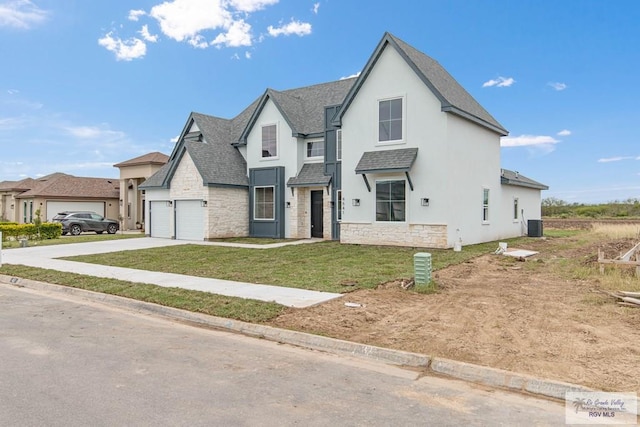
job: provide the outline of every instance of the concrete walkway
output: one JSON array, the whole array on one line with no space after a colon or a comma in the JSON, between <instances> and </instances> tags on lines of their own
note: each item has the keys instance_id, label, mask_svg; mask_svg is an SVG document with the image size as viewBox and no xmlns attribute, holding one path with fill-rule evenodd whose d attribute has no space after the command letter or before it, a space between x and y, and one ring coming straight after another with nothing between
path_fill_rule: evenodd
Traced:
<instances>
[{"instance_id":1,"label":"concrete walkway","mask_svg":"<svg viewBox=\"0 0 640 427\"><path fill-rule=\"evenodd\" d=\"M231 246L256 249L266 249L288 245L295 245L313 243L320 240L302 240L264 245L240 244L221 242L197 242L152 238L136 238L84 243L73 243L61 245L18 248L1 251L2 263L23 265L99 277L123 280L133 282L151 284L166 287L175 287L214 293L216 294L278 303L286 306L300 308L314 305L342 296L341 294L315 291L261 284L254 284L224 280L183 275L92 264L56 259L64 257L143 249L190 244L196 244L218 246Z\"/></svg>"}]
</instances>

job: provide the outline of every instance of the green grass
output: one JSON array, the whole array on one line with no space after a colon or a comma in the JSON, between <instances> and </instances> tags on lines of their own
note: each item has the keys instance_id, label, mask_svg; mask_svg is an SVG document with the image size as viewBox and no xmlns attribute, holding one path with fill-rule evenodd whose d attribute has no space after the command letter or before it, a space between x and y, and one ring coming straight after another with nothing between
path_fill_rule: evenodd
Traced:
<instances>
[{"instance_id":1,"label":"green grass","mask_svg":"<svg viewBox=\"0 0 640 427\"><path fill-rule=\"evenodd\" d=\"M112 235L108 234L98 234L93 233L89 234L82 234L78 236L62 236L56 239L30 240L28 242L28 246L45 246L65 244L76 243L82 243L100 241L125 239L145 237L143 233L117 233ZM2 249L8 249L20 247L20 241L2 241Z\"/></svg>"},{"instance_id":2,"label":"green grass","mask_svg":"<svg viewBox=\"0 0 640 427\"><path fill-rule=\"evenodd\" d=\"M413 257L415 253L427 251L432 254L432 268L436 270L494 251L497 247L497 242L466 246L460 253L450 250L427 250L418 248L340 244L339 242L327 241L323 242L261 250L201 245L187 245L139 250L134 257L128 252L123 252L72 257L66 259L82 262L229 280L284 286L331 292L343 292L361 288L373 288L382 283L396 279L413 277ZM507 240L513 242L527 240L523 238Z\"/></svg>"},{"instance_id":3,"label":"green grass","mask_svg":"<svg viewBox=\"0 0 640 427\"><path fill-rule=\"evenodd\" d=\"M18 265L10 265L4 264L0 269L0 274L67 286L108 294L115 295L205 314L244 321L258 323L267 321L279 315L285 308L279 304L239 298L223 296L204 292L175 288L167 288L153 285L101 278Z\"/></svg>"}]
</instances>

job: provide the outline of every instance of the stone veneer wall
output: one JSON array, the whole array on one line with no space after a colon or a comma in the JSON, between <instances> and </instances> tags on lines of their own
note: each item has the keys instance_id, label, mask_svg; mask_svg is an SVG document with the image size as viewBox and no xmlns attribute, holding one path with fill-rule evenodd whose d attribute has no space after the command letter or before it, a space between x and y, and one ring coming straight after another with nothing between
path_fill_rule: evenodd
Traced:
<instances>
[{"instance_id":1,"label":"stone veneer wall","mask_svg":"<svg viewBox=\"0 0 640 427\"><path fill-rule=\"evenodd\" d=\"M425 247L432 248L447 248L447 226L442 224L423 224L363 223L345 222L341 222L340 239L341 243L356 244L367 244L401 246Z\"/></svg>"},{"instance_id":2,"label":"stone veneer wall","mask_svg":"<svg viewBox=\"0 0 640 427\"><path fill-rule=\"evenodd\" d=\"M210 239L232 237L247 237L249 234L249 198L248 189L238 188L210 187L206 211L205 223L206 231L205 240Z\"/></svg>"}]
</instances>

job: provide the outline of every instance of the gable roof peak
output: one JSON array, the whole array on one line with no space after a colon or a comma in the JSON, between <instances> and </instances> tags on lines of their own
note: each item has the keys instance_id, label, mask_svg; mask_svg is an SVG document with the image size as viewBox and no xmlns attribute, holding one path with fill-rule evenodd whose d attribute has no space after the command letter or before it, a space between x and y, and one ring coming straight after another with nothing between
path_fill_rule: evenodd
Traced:
<instances>
[{"instance_id":1,"label":"gable roof peak","mask_svg":"<svg viewBox=\"0 0 640 427\"><path fill-rule=\"evenodd\" d=\"M469 94L437 61L390 33L386 31L364 68L346 97L344 103L337 120L339 122L347 111L352 101L378 61L383 52L388 46L392 46L422 81L441 102L441 111L454 114L471 121L503 136L507 135L508 131Z\"/></svg>"}]
</instances>

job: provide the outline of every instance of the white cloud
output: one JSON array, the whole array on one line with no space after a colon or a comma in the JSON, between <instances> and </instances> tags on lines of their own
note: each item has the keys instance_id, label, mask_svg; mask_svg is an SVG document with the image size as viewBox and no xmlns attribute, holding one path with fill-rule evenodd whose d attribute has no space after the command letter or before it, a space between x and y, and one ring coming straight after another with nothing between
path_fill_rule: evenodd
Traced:
<instances>
[{"instance_id":1,"label":"white cloud","mask_svg":"<svg viewBox=\"0 0 640 427\"><path fill-rule=\"evenodd\" d=\"M10 95L18 94L19 92L18 90L14 89L8 89L7 92Z\"/></svg>"},{"instance_id":2,"label":"white cloud","mask_svg":"<svg viewBox=\"0 0 640 427\"><path fill-rule=\"evenodd\" d=\"M122 132L118 131L114 131L93 126L71 126L62 128L74 137L82 139L106 139L108 140L121 139L126 135Z\"/></svg>"},{"instance_id":3,"label":"white cloud","mask_svg":"<svg viewBox=\"0 0 640 427\"><path fill-rule=\"evenodd\" d=\"M558 82L551 82L547 84L550 86L555 90L558 91L562 91L566 89L567 87L568 86L564 83Z\"/></svg>"},{"instance_id":4,"label":"white cloud","mask_svg":"<svg viewBox=\"0 0 640 427\"><path fill-rule=\"evenodd\" d=\"M13 0L0 4L0 27L11 27L23 29L28 29L37 24L44 22L49 17L49 12L42 9L29 0Z\"/></svg>"},{"instance_id":5,"label":"white cloud","mask_svg":"<svg viewBox=\"0 0 640 427\"><path fill-rule=\"evenodd\" d=\"M558 136L568 136L572 134L572 132L570 130L564 129L557 133Z\"/></svg>"},{"instance_id":6,"label":"white cloud","mask_svg":"<svg viewBox=\"0 0 640 427\"><path fill-rule=\"evenodd\" d=\"M601 163L618 162L618 161L638 159L639 158L635 158L632 156L614 156L616 157L603 158L599 158L597 162Z\"/></svg>"},{"instance_id":7,"label":"white cloud","mask_svg":"<svg viewBox=\"0 0 640 427\"><path fill-rule=\"evenodd\" d=\"M158 40L158 36L156 35L151 35L149 32L148 27L147 25L143 25L141 29L138 33L142 36L144 40L152 43L156 43Z\"/></svg>"},{"instance_id":8,"label":"white cloud","mask_svg":"<svg viewBox=\"0 0 640 427\"><path fill-rule=\"evenodd\" d=\"M320 3L314 3L313 8L312 10L314 14L318 14L319 9L320 5Z\"/></svg>"},{"instance_id":9,"label":"white cloud","mask_svg":"<svg viewBox=\"0 0 640 427\"><path fill-rule=\"evenodd\" d=\"M251 46L252 42L251 33L251 26L242 20L232 22L226 33L218 35L211 43L211 45L223 45L228 47Z\"/></svg>"},{"instance_id":10,"label":"white cloud","mask_svg":"<svg viewBox=\"0 0 640 427\"><path fill-rule=\"evenodd\" d=\"M251 53L250 51L246 51L245 54L245 58L247 59L251 59L252 54Z\"/></svg>"},{"instance_id":11,"label":"white cloud","mask_svg":"<svg viewBox=\"0 0 640 427\"><path fill-rule=\"evenodd\" d=\"M130 61L145 56L146 52L146 44L141 40L137 38L131 38L127 40L122 40L119 38L112 36L112 32L109 32L102 38L98 40L98 44L104 47L108 50L115 53L117 61L118 60Z\"/></svg>"},{"instance_id":12,"label":"white cloud","mask_svg":"<svg viewBox=\"0 0 640 427\"><path fill-rule=\"evenodd\" d=\"M277 4L279 0L229 0L229 5L235 9L239 11L248 13L253 12L264 9L265 7Z\"/></svg>"},{"instance_id":13,"label":"white cloud","mask_svg":"<svg viewBox=\"0 0 640 427\"><path fill-rule=\"evenodd\" d=\"M179 139L179 135L176 136L170 139L170 142L173 143L177 143Z\"/></svg>"},{"instance_id":14,"label":"white cloud","mask_svg":"<svg viewBox=\"0 0 640 427\"><path fill-rule=\"evenodd\" d=\"M535 146L552 146L560 142L560 141L550 136L540 135L523 135L516 137L505 137L501 138L501 147L512 147Z\"/></svg>"},{"instance_id":15,"label":"white cloud","mask_svg":"<svg viewBox=\"0 0 640 427\"><path fill-rule=\"evenodd\" d=\"M16 117L12 117L2 118L0 116L0 130L10 130L21 129L26 121L25 119Z\"/></svg>"},{"instance_id":16,"label":"white cloud","mask_svg":"<svg viewBox=\"0 0 640 427\"><path fill-rule=\"evenodd\" d=\"M130 10L128 17L129 20L131 21L135 21L137 22L141 16L145 16L146 14L147 13L143 10Z\"/></svg>"},{"instance_id":17,"label":"white cloud","mask_svg":"<svg viewBox=\"0 0 640 427\"><path fill-rule=\"evenodd\" d=\"M192 40L198 37L202 31L230 27L233 21L231 13L225 8L220 0L176 0L172 1L166 1L152 8L149 15L158 21L162 33L171 38L179 42Z\"/></svg>"},{"instance_id":18,"label":"white cloud","mask_svg":"<svg viewBox=\"0 0 640 427\"><path fill-rule=\"evenodd\" d=\"M291 22L285 25L278 27L269 26L267 29L268 33L273 37L277 37L281 35L294 35L303 36L311 34L312 29L311 24L292 20Z\"/></svg>"},{"instance_id":19,"label":"white cloud","mask_svg":"<svg viewBox=\"0 0 640 427\"><path fill-rule=\"evenodd\" d=\"M496 79L492 79L487 81L483 83L482 87L494 87L492 86L501 87L509 87L513 85L515 83L515 79L511 77L506 78L501 76Z\"/></svg>"},{"instance_id":20,"label":"white cloud","mask_svg":"<svg viewBox=\"0 0 640 427\"><path fill-rule=\"evenodd\" d=\"M360 76L361 72L362 71L360 71L356 73L345 77L342 77L338 80L343 80L352 78Z\"/></svg>"}]
</instances>

